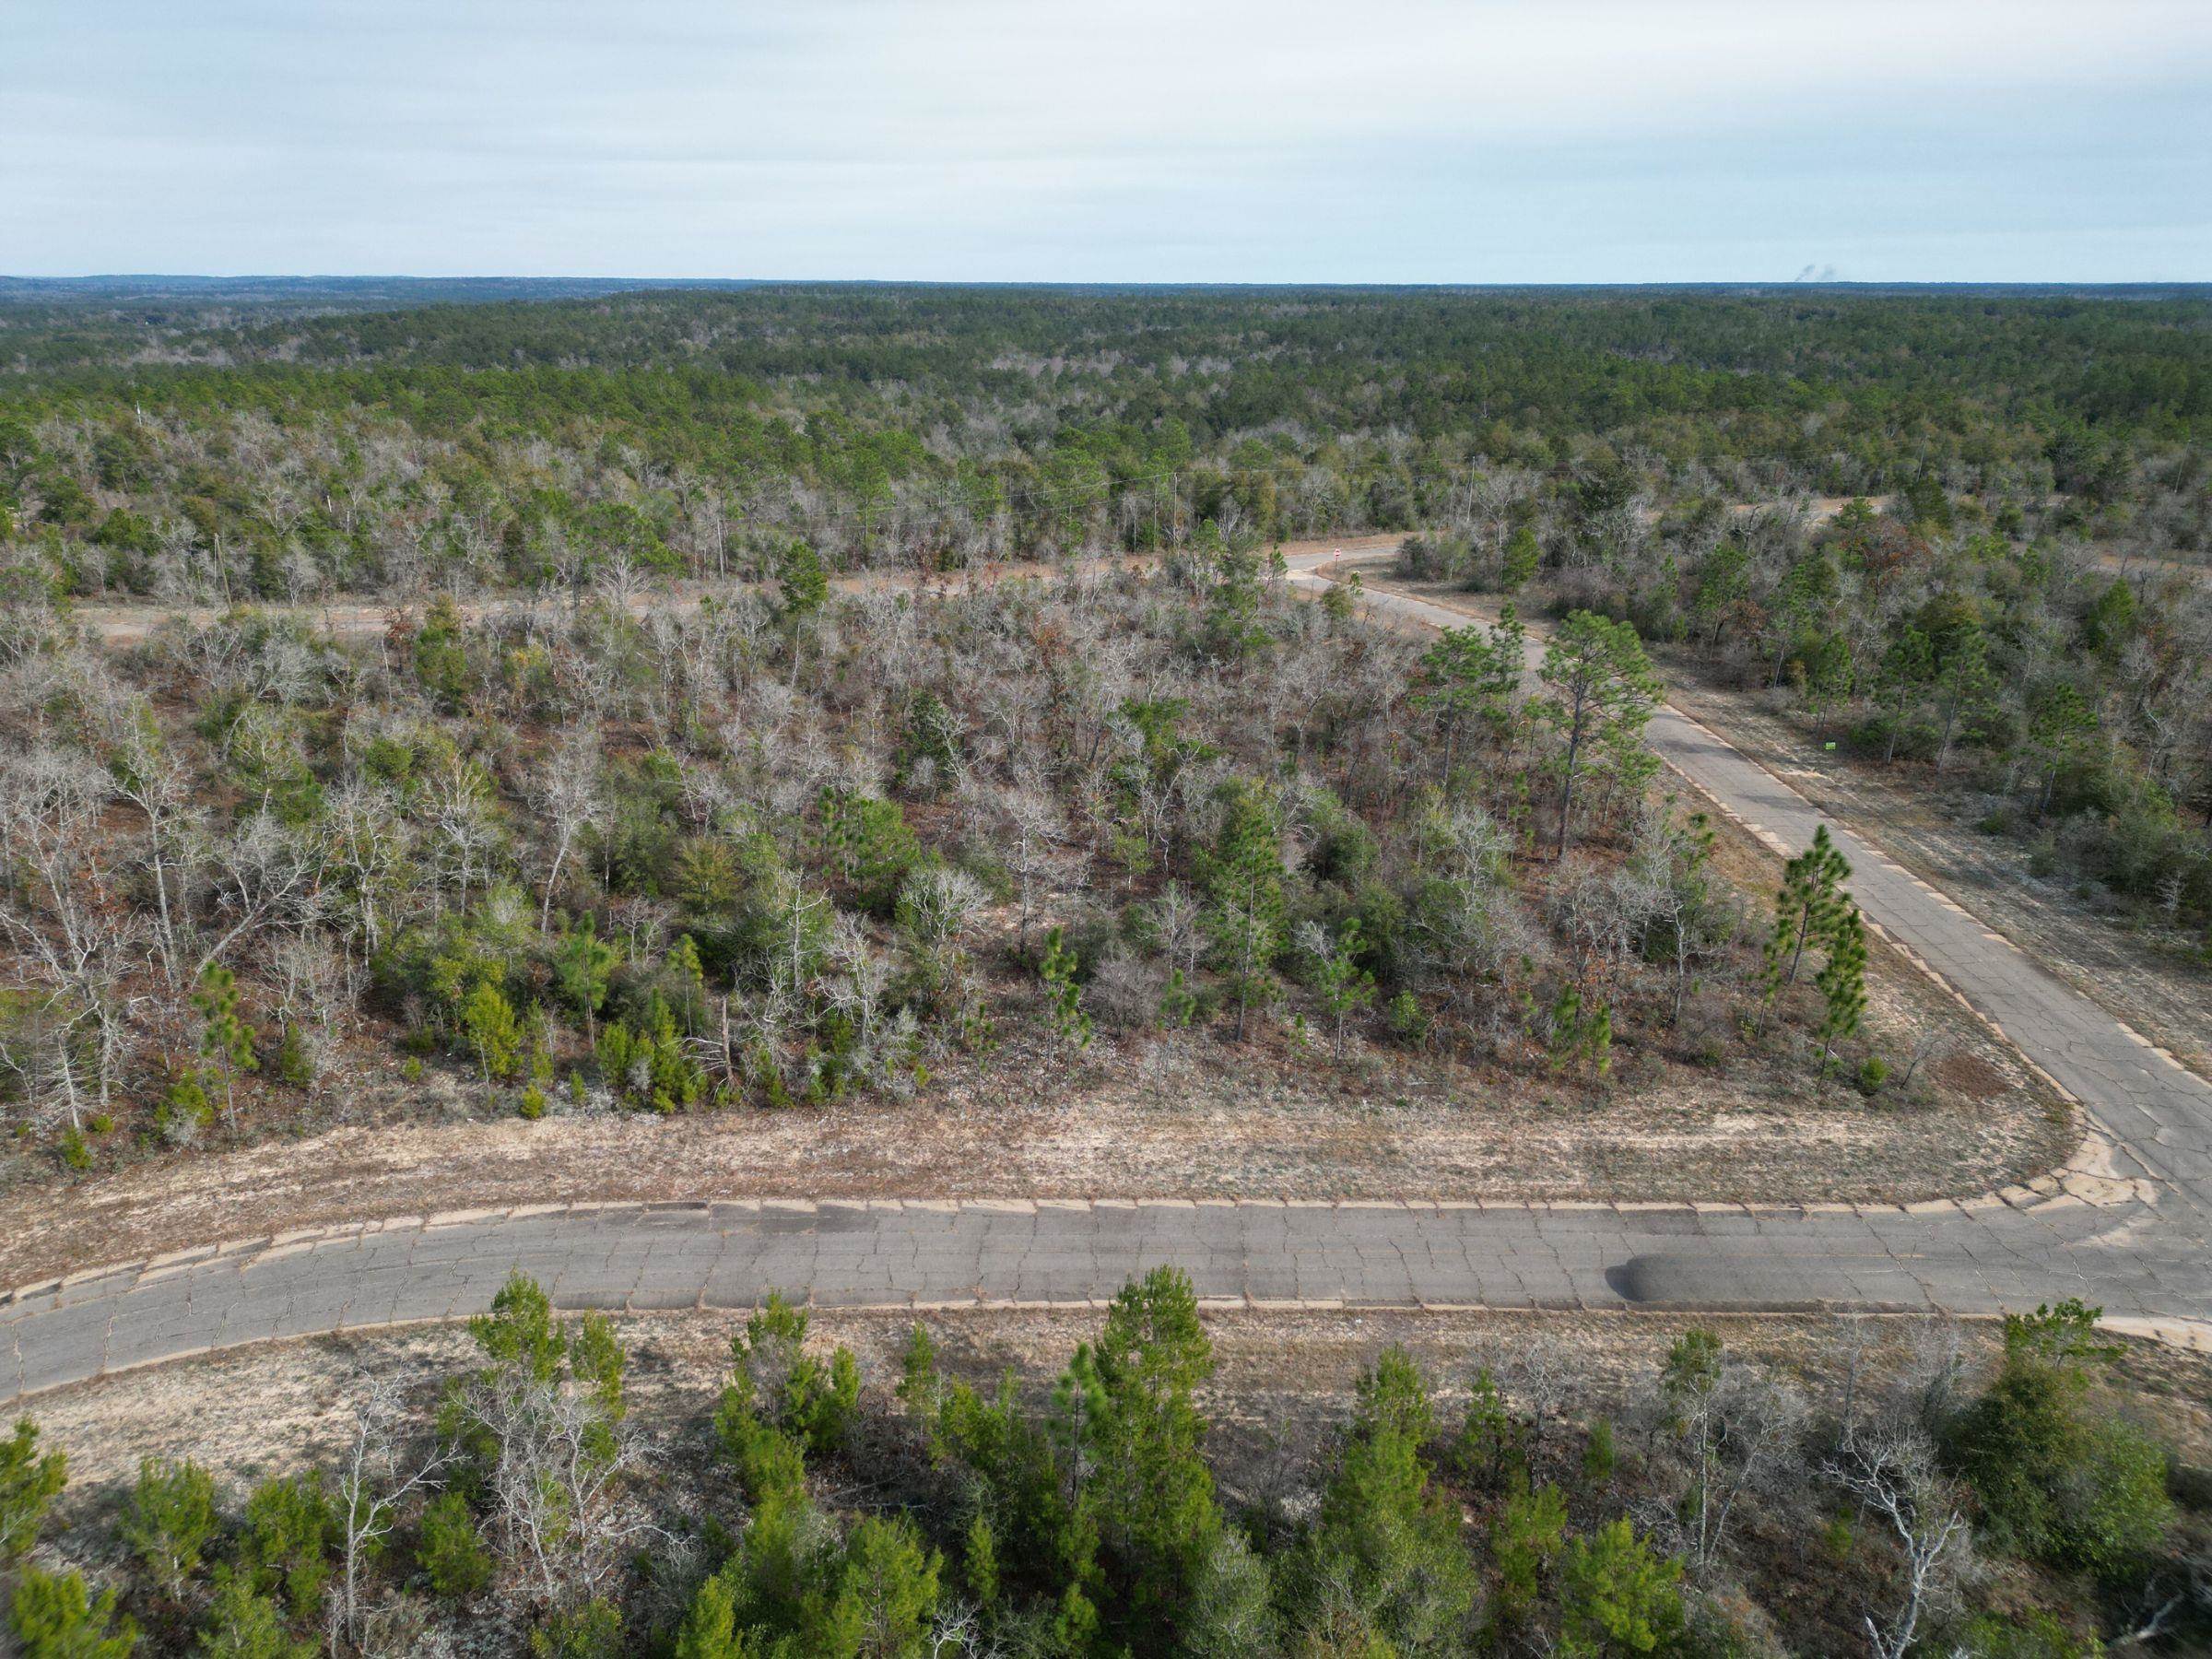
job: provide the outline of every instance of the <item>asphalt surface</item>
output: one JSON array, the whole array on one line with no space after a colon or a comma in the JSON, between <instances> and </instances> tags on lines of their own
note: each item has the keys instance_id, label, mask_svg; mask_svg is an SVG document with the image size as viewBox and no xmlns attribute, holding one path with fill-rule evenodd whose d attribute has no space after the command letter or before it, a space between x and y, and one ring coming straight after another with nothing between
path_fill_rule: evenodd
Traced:
<instances>
[{"instance_id":1,"label":"asphalt surface","mask_svg":"<svg viewBox=\"0 0 2212 1659\"><path fill-rule=\"evenodd\" d=\"M2212 1331L2206 1217L2212 1203L2212 1088L1872 847L1830 824L1854 872L1850 885L1869 922L1935 972L2084 1109L2092 1132L2069 1170L2028 1186L1948 1203L1764 1208L1736 1206L1091 1201L712 1202L576 1206L417 1218L209 1247L22 1288L0 1300L0 1389L21 1394L237 1344L465 1315L483 1309L512 1271L532 1274L565 1309L747 1309L774 1288L826 1307L1047 1306L1099 1302L1149 1266L1180 1266L1207 1302L1316 1308L1385 1305L1792 1311L1828 1307L1986 1313L2079 1295L2124 1324L2198 1344ZM1822 818L1802 796L1687 717L1664 709L1648 734L1661 758L1727 813L1779 849L1802 849ZM1464 615L1373 586L1364 601L1378 617L1417 629L1465 625ZM1327 554L1303 548L1290 560L1294 583L1317 585Z\"/></svg>"}]
</instances>

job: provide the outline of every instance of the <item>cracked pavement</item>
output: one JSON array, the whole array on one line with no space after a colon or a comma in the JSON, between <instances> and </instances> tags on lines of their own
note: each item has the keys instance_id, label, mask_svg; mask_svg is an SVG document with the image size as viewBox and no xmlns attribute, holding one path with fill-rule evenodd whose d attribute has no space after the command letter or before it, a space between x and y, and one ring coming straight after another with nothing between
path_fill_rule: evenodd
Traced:
<instances>
[{"instance_id":1,"label":"cracked pavement","mask_svg":"<svg viewBox=\"0 0 2212 1659\"><path fill-rule=\"evenodd\" d=\"M559 1206L395 1219L206 1247L22 1288L0 1299L0 1392L18 1395L238 1344L463 1316L482 1310L512 1272L532 1274L564 1309L749 1309L773 1288L825 1307L1063 1306L1102 1302L1131 1277L1161 1264L1183 1269L1207 1304L1317 1308L1408 1306L1799 1312L1835 1308L1985 1314L2073 1295L2102 1306L2120 1327L2212 1346L2212 1277L2206 1272L2206 1211L2212 1205L2212 1088L1860 838L1831 824L1865 915L2082 1106L2090 1133L2067 1170L2021 1188L1905 1206L1148 1200L696 1201L652 1205ZM1799 851L1823 818L1798 793L1685 715L1663 708L1648 730L1653 747L1688 782L1776 851ZM1421 629L1464 625L1465 616L1374 583L1364 599L1378 619ZM1329 553L1301 548L1290 560L1292 583L1318 589Z\"/></svg>"}]
</instances>

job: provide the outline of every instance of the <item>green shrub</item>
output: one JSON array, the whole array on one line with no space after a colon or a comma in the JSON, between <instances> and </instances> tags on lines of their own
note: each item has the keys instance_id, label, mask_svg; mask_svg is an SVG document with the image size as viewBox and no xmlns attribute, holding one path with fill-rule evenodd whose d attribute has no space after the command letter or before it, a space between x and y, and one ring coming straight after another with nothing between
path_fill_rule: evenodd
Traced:
<instances>
[{"instance_id":1,"label":"green shrub","mask_svg":"<svg viewBox=\"0 0 2212 1659\"><path fill-rule=\"evenodd\" d=\"M1962 1659L2101 1659L2105 1648L2096 1638L2077 1637L2051 1614L2037 1611L2008 1618L1997 1613L1982 1613L1970 1619L1956 1653Z\"/></svg>"},{"instance_id":2,"label":"green shrub","mask_svg":"<svg viewBox=\"0 0 2212 1659\"><path fill-rule=\"evenodd\" d=\"M554 1610L530 1635L530 1651L535 1659L615 1659L625 1652L622 1612L612 1601L596 1596L577 1608Z\"/></svg>"},{"instance_id":3,"label":"green shrub","mask_svg":"<svg viewBox=\"0 0 2212 1659\"><path fill-rule=\"evenodd\" d=\"M29 1418L18 1419L10 1437L0 1442L0 1563L11 1562L25 1554L35 1542L52 1503L66 1485L66 1455L59 1450L41 1454L37 1449L38 1429Z\"/></svg>"},{"instance_id":4,"label":"green shrub","mask_svg":"<svg viewBox=\"0 0 2212 1659\"><path fill-rule=\"evenodd\" d=\"M305 1088L313 1084L315 1074L312 1060L300 1028L288 1019L283 1026L281 1035L271 1063L271 1074L279 1081L293 1088Z\"/></svg>"},{"instance_id":5,"label":"green shrub","mask_svg":"<svg viewBox=\"0 0 2212 1659\"><path fill-rule=\"evenodd\" d=\"M703 1068L687 1049L667 1003L656 991L639 1022L613 1021L602 1031L596 1055L603 1078L618 1101L668 1114L698 1104L706 1095L706 1077Z\"/></svg>"},{"instance_id":6,"label":"green shrub","mask_svg":"<svg viewBox=\"0 0 2212 1659\"><path fill-rule=\"evenodd\" d=\"M218 1526L213 1483L207 1472L194 1463L148 1458L141 1462L139 1477L117 1531L154 1583L167 1594L178 1595L200 1563L203 1552Z\"/></svg>"},{"instance_id":7,"label":"green shrub","mask_svg":"<svg viewBox=\"0 0 2212 1659\"><path fill-rule=\"evenodd\" d=\"M338 1539L338 1526L319 1470L301 1477L266 1480L253 1492L246 1504L242 1559L253 1568L253 1588L267 1592L281 1587L293 1618L311 1622L317 1618L331 1568L331 1553Z\"/></svg>"},{"instance_id":8,"label":"green shrub","mask_svg":"<svg viewBox=\"0 0 2212 1659\"><path fill-rule=\"evenodd\" d=\"M1614 1427L1609 1418L1599 1418L1591 1424L1582 1460L1582 1468L1584 1481L1594 1486L1610 1480L1618 1465Z\"/></svg>"},{"instance_id":9,"label":"green shrub","mask_svg":"<svg viewBox=\"0 0 2212 1659\"><path fill-rule=\"evenodd\" d=\"M796 1496L804 1492L806 1478L805 1453L798 1441L749 1408L735 1387L726 1390L715 1418L715 1430L747 1500L758 1506L780 1498Z\"/></svg>"},{"instance_id":10,"label":"green shrub","mask_svg":"<svg viewBox=\"0 0 2212 1659\"><path fill-rule=\"evenodd\" d=\"M448 1601L459 1601L481 1592L489 1583L493 1565L491 1556L480 1538L465 1496L450 1489L434 1498L424 1507L418 1531L415 1555L435 1594Z\"/></svg>"},{"instance_id":11,"label":"green shrub","mask_svg":"<svg viewBox=\"0 0 2212 1659\"><path fill-rule=\"evenodd\" d=\"M1972 1485L1982 1505L1983 1535L1993 1546L2064 1568L2084 1570L2109 1583L2124 1581L2138 1573L2171 1525L2174 1510L2166 1490L2166 1454L2141 1431L2099 1406L2091 1396L2094 1371L2117 1352L2094 1334L2099 1312L2071 1300L2030 1315L2006 1315L2004 1359L1988 1389L1947 1424L1943 1442L1947 1462Z\"/></svg>"},{"instance_id":12,"label":"green shrub","mask_svg":"<svg viewBox=\"0 0 2212 1659\"><path fill-rule=\"evenodd\" d=\"M1851 1518L1845 1514L1830 1518L1822 1529L1822 1544L1830 1557L1840 1565L1848 1561L1854 1551L1857 1535Z\"/></svg>"},{"instance_id":13,"label":"green shrub","mask_svg":"<svg viewBox=\"0 0 2212 1659\"><path fill-rule=\"evenodd\" d=\"M216 1571L216 1586L196 1650L206 1659L312 1659L318 1650L315 1642L292 1640L287 1635L279 1610L271 1597L256 1590L250 1577L220 1567Z\"/></svg>"},{"instance_id":14,"label":"green shrub","mask_svg":"<svg viewBox=\"0 0 2212 1659\"><path fill-rule=\"evenodd\" d=\"M23 1659L127 1659L137 1645L137 1627L127 1616L116 1620L116 1594L112 1588L92 1598L81 1575L76 1571L55 1574L27 1568L16 1587L10 1605L10 1623Z\"/></svg>"}]
</instances>

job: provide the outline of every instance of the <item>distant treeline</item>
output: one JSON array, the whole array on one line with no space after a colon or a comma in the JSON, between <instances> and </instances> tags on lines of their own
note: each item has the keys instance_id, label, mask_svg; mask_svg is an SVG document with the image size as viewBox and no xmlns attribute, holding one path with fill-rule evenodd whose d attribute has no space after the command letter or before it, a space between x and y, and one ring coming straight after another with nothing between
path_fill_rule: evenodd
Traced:
<instances>
[{"instance_id":1,"label":"distant treeline","mask_svg":"<svg viewBox=\"0 0 2212 1659\"><path fill-rule=\"evenodd\" d=\"M2011 509L2008 534L2150 535L2184 550L2204 542L2203 438L2212 413L2212 304L2202 298L1726 290L1118 289L770 286L373 310L167 292L0 304L0 512L27 567L67 592L283 597L306 590L536 585L620 562L643 571L716 575L772 561L795 536L839 566L1148 547L1185 539L1209 518L1234 539L1465 524L1472 494L1504 477L1516 496L1677 502L1920 491Z\"/></svg>"}]
</instances>

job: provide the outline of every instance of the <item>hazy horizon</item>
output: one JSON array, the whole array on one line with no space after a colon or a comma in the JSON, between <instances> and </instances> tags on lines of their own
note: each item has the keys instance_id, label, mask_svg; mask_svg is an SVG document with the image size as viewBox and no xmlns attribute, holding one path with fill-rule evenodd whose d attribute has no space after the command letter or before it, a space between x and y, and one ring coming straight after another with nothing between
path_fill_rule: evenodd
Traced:
<instances>
[{"instance_id":1,"label":"hazy horizon","mask_svg":"<svg viewBox=\"0 0 2212 1659\"><path fill-rule=\"evenodd\" d=\"M645 8L465 0L281 6L269 0L213 0L185 18L147 0L50 9L16 22L0 72L0 221L11 227L0 262L23 276L218 271L756 280L1451 286L1783 283L1803 276L1864 283L2125 284L2212 277L2212 6L2126 0L2090 9L2052 0L1828 0L1818 3L1380 0L1363 11L1238 0L1095 8L985 0L832 0L805 7L669 0Z\"/></svg>"},{"instance_id":2,"label":"hazy horizon","mask_svg":"<svg viewBox=\"0 0 2212 1659\"><path fill-rule=\"evenodd\" d=\"M1203 290L1483 293L1596 291L1907 294L1918 291L1955 293L2165 293L2212 289L2212 278L2133 278L2108 280L1965 278L1937 280L1817 278L1716 278L1672 281L1353 281L1133 279L922 278L900 276L676 276L650 274L563 273L532 276L491 271L437 275L393 271L84 272L40 276L0 270L0 300L12 289L112 288L117 292L185 296L199 288L314 288L324 286L375 286L528 290L555 289L577 298L669 289L708 291L798 288L991 288L1084 291ZM494 292L473 297L498 300Z\"/></svg>"}]
</instances>

